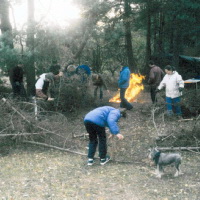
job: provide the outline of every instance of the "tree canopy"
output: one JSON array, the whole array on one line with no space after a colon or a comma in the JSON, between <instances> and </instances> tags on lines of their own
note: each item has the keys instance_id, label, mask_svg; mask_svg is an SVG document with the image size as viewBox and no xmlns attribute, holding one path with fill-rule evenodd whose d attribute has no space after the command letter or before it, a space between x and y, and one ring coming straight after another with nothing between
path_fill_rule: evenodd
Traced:
<instances>
[{"instance_id":1,"label":"tree canopy","mask_svg":"<svg viewBox=\"0 0 200 200\"><path fill-rule=\"evenodd\" d=\"M10 17L16 5L26 4L24 0L19 1L15 0L10 1L6 0L0 0L0 18L1 24L0 28L1 32L0 43L0 67L5 71L12 67L19 59L24 61L27 66L28 71L33 70L29 78L31 79L30 88L35 76L34 70L38 74L47 70L53 60L57 60L63 67L72 62L77 65L87 63L94 71L101 72L105 70L115 71L118 66L128 65L132 72L146 73L148 69L147 63L152 57L156 55L161 58L163 54L173 53L172 64L179 68L179 61L178 59L180 54L190 56L198 57L200 52L199 34L200 28L200 21L198 20L200 16L200 2L193 0L179 0L175 1L171 0L75 0L73 1L79 8L81 12L81 17L70 24L62 25L56 22L52 23L47 22L44 17L37 21L34 17L35 9L34 4L36 0L27 0L29 6L27 22L19 31L16 26L11 24ZM162 59L158 59L156 64L163 65Z\"/></svg>"}]
</instances>

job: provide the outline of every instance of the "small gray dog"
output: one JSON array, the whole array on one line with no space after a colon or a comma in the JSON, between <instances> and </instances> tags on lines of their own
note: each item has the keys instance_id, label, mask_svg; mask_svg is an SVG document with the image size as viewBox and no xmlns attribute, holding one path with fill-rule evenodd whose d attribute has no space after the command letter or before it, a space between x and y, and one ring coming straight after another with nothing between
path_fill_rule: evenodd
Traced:
<instances>
[{"instance_id":1,"label":"small gray dog","mask_svg":"<svg viewBox=\"0 0 200 200\"><path fill-rule=\"evenodd\" d=\"M174 164L176 169L176 172L174 176L175 177L179 176L181 174L180 171L179 165L181 164L181 159L182 161L181 155L177 153L161 153L158 149L154 148L150 149L149 150L149 158L155 162L157 168L156 171L156 176L159 178L161 178L163 174L163 166L170 165L170 164Z\"/></svg>"}]
</instances>

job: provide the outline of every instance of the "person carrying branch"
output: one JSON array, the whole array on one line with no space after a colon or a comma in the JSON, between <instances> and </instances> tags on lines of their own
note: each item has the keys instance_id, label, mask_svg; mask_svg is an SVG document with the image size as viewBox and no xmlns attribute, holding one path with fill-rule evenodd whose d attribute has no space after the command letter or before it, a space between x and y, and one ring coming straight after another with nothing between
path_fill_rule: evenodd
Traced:
<instances>
[{"instance_id":1,"label":"person carrying branch","mask_svg":"<svg viewBox=\"0 0 200 200\"><path fill-rule=\"evenodd\" d=\"M89 134L89 140L88 161L87 165L93 165L94 163L94 157L98 143L99 143L99 149L100 165L104 165L110 160L110 156L107 155L107 149L106 134L105 127L108 127L111 133L109 137L116 136L121 141L124 137L120 132L117 122L122 117L126 117L126 109L123 108L117 109L113 107L107 106L102 106L104 107L99 107L91 111L87 114L86 115L84 119L84 124L86 129Z\"/></svg>"},{"instance_id":2,"label":"person carrying branch","mask_svg":"<svg viewBox=\"0 0 200 200\"><path fill-rule=\"evenodd\" d=\"M51 73L44 73L41 75L40 76L35 85L35 88L36 96L49 101L53 100L55 99L51 98L48 90L49 90L49 86L50 84L54 84L54 80L57 78L62 76L63 74L61 71L58 75L54 75L54 74L50 72Z\"/></svg>"},{"instance_id":3,"label":"person carrying branch","mask_svg":"<svg viewBox=\"0 0 200 200\"><path fill-rule=\"evenodd\" d=\"M151 98L153 104L156 103L157 99L156 101L156 90L163 78L165 74L164 74L163 70L159 67L155 65L153 61L149 61L149 66L151 69L149 74L149 78L148 82L150 86L150 90Z\"/></svg>"},{"instance_id":4,"label":"person carrying branch","mask_svg":"<svg viewBox=\"0 0 200 200\"><path fill-rule=\"evenodd\" d=\"M13 67L9 72L9 77L13 92L13 97L19 97L26 98L26 91L24 87L23 79L24 77L24 73L23 66L24 66L22 62L18 62L17 66Z\"/></svg>"}]
</instances>

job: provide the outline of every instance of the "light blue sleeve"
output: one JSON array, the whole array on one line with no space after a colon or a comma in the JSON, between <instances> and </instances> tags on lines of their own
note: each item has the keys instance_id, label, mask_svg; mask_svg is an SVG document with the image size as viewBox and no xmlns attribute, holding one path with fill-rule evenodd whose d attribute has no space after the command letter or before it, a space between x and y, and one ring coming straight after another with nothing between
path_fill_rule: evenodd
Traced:
<instances>
[{"instance_id":1,"label":"light blue sleeve","mask_svg":"<svg viewBox=\"0 0 200 200\"><path fill-rule=\"evenodd\" d=\"M115 135L119 133L120 131L120 130L117 123L120 117L120 111L118 110L113 110L115 111L111 111L108 116L107 121L108 127L111 133Z\"/></svg>"}]
</instances>

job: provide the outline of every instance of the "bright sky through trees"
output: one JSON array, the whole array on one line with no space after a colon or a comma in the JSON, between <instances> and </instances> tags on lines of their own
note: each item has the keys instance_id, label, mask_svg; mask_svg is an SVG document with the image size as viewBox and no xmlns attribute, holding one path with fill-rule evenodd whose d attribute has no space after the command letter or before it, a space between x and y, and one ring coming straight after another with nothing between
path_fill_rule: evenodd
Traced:
<instances>
[{"instance_id":1,"label":"bright sky through trees","mask_svg":"<svg viewBox=\"0 0 200 200\"><path fill-rule=\"evenodd\" d=\"M71 24L75 20L80 18L80 10L75 3L74 5L72 0L35 0L35 18L37 22L39 21L48 25L51 24L57 24L61 26L67 26ZM14 25L14 19L12 18L15 18L15 22L17 29L21 29L23 25L27 22L27 1L20 1L23 3L13 5L13 14L11 14L11 20Z\"/></svg>"}]
</instances>

